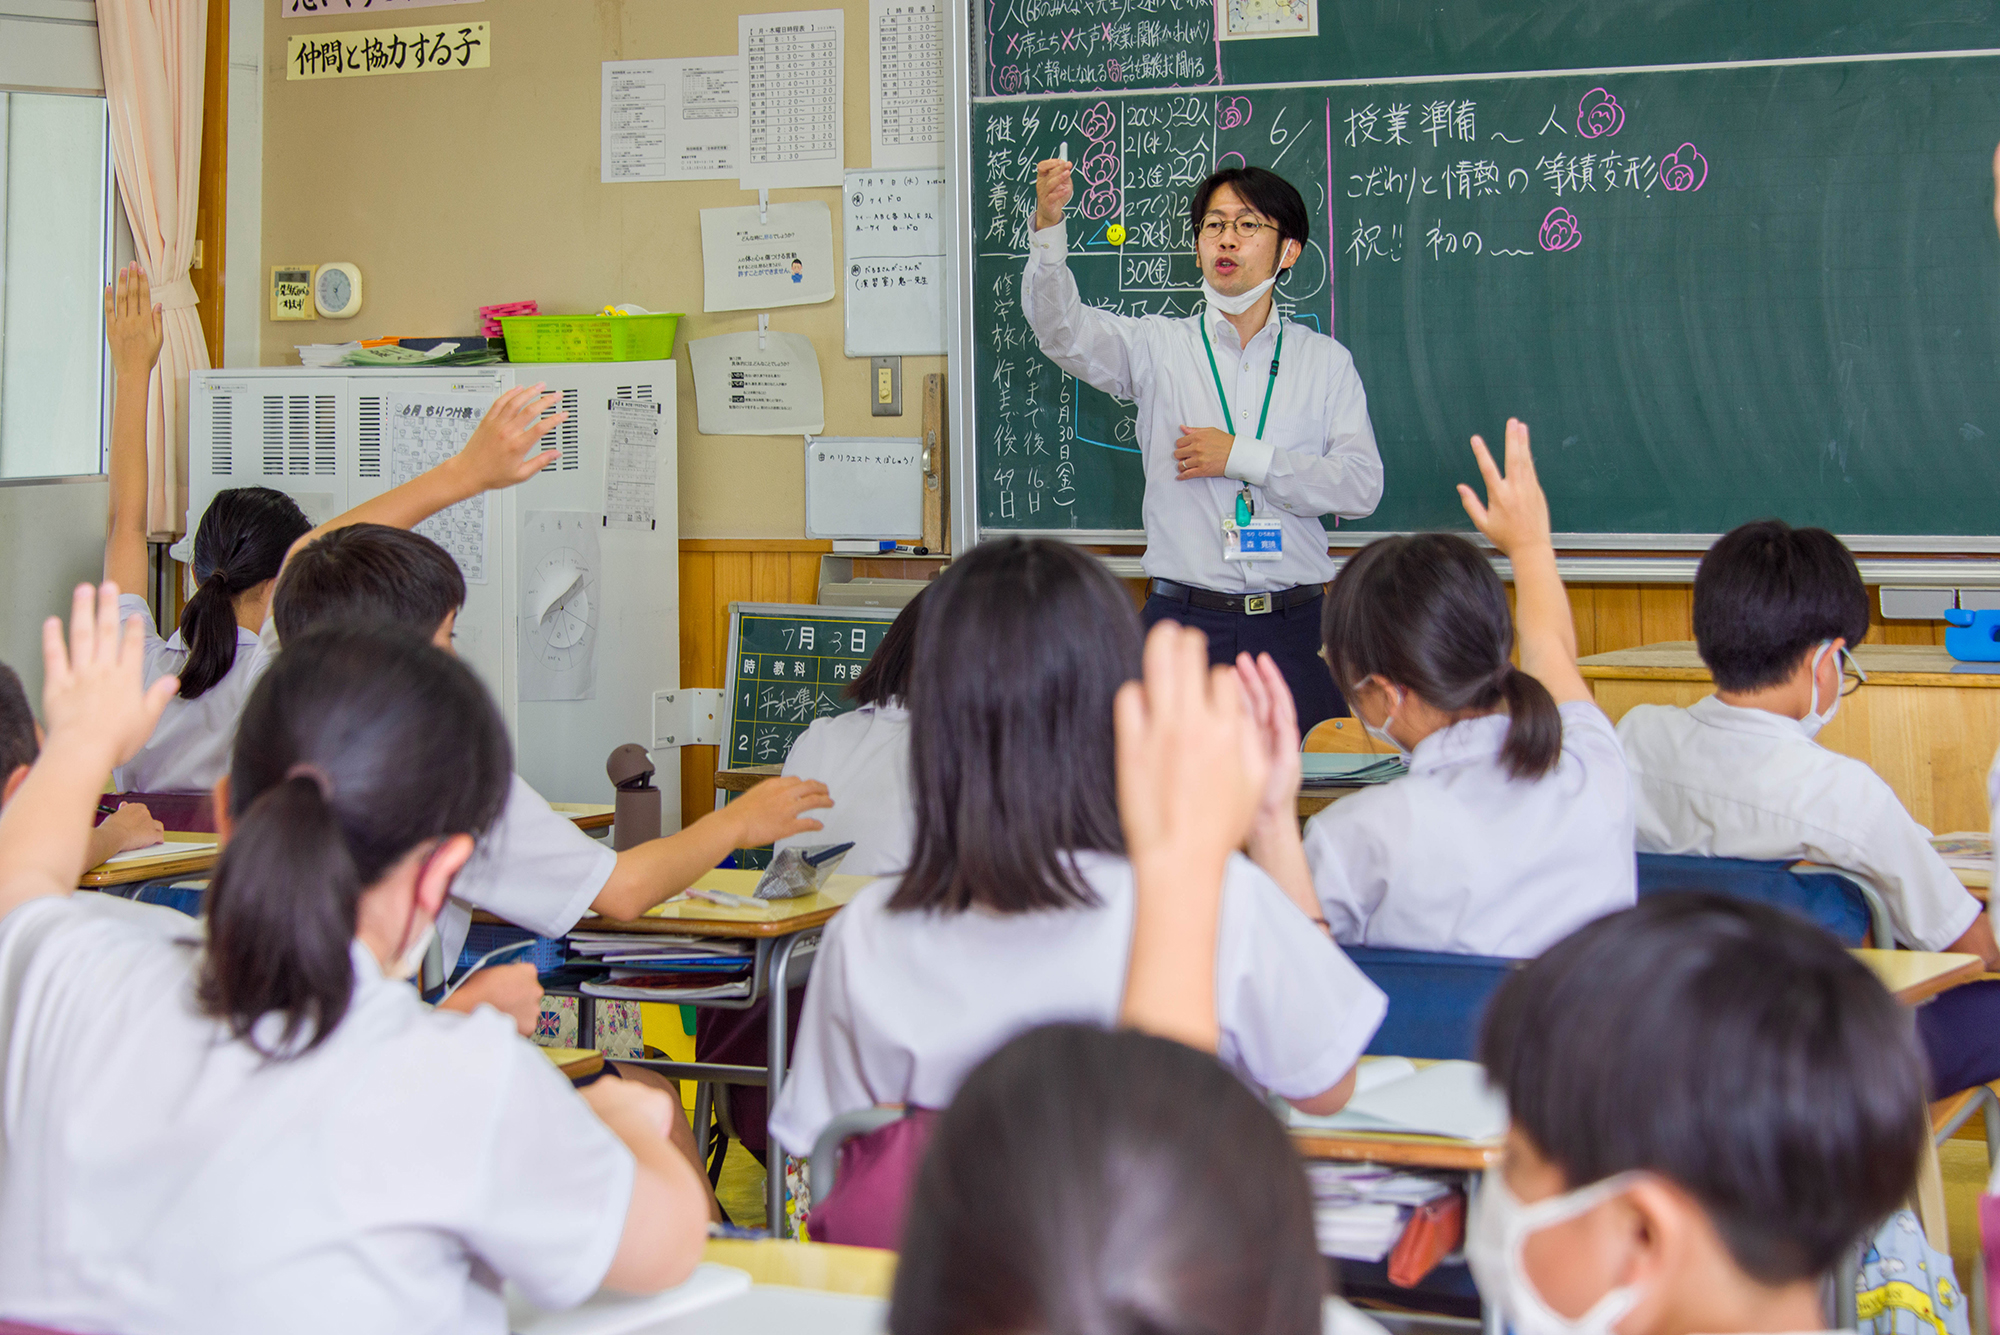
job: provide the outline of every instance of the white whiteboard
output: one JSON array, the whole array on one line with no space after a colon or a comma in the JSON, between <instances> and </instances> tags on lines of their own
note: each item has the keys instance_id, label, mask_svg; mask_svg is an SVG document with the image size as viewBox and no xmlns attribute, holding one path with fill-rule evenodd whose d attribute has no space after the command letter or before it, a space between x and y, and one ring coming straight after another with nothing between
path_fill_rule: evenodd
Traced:
<instances>
[{"instance_id":1,"label":"white whiteboard","mask_svg":"<svg viewBox=\"0 0 2000 1335\"><path fill-rule=\"evenodd\" d=\"M833 437L808 437L805 443L806 531L809 538L921 538L923 531L923 491L922 446L919 438Z\"/></svg>"}]
</instances>

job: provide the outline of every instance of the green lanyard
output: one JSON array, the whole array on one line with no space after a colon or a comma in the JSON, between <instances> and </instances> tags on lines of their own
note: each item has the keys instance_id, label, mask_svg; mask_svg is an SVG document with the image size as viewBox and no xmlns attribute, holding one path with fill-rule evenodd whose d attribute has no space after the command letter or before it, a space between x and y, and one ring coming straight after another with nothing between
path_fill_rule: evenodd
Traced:
<instances>
[{"instance_id":1,"label":"green lanyard","mask_svg":"<svg viewBox=\"0 0 2000 1335\"><path fill-rule=\"evenodd\" d=\"M1266 390L1258 422L1257 435L1262 438L1279 369L1282 353L1283 325L1280 319L1276 345L1270 366ZM1206 329L1206 315L1200 320L1200 331L1225 419L1233 424L1233 418ZM1247 482L1239 492L1236 501L1236 522L1239 527L1248 524L1254 515L1254 507Z\"/></svg>"}]
</instances>

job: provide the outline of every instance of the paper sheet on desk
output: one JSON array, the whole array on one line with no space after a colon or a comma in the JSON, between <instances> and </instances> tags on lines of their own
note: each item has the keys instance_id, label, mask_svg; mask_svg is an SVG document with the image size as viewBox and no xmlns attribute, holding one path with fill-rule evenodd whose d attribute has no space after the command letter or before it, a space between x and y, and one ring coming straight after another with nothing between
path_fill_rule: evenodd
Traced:
<instances>
[{"instance_id":1,"label":"paper sheet on desk","mask_svg":"<svg viewBox=\"0 0 2000 1335\"><path fill-rule=\"evenodd\" d=\"M1357 1092L1341 1112L1322 1117L1291 1110L1290 1123L1294 1129L1423 1134L1479 1141L1496 1139L1504 1135L1509 1121L1504 1101L1488 1086L1482 1066L1471 1061L1441 1061L1365 1088L1357 1078ZM1365 1073L1373 1062L1361 1067Z\"/></svg>"},{"instance_id":2,"label":"paper sheet on desk","mask_svg":"<svg viewBox=\"0 0 2000 1335\"><path fill-rule=\"evenodd\" d=\"M507 1330L514 1335L614 1335L647 1329L665 1320L728 1299L751 1289L751 1274L741 1269L704 1262L682 1283L659 1294L637 1297L601 1291L577 1307L561 1311L545 1311L528 1300L511 1281L503 1288L507 1310Z\"/></svg>"},{"instance_id":3,"label":"paper sheet on desk","mask_svg":"<svg viewBox=\"0 0 2000 1335\"><path fill-rule=\"evenodd\" d=\"M144 859L155 859L172 856L176 857L217 848L217 841L163 841L142 848L130 850L113 855L102 864L108 866Z\"/></svg>"}]
</instances>

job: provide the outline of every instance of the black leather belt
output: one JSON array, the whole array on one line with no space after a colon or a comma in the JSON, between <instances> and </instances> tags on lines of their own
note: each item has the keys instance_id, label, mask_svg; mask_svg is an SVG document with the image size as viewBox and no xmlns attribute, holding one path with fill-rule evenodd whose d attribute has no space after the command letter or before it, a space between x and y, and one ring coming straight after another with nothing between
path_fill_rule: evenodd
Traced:
<instances>
[{"instance_id":1,"label":"black leather belt","mask_svg":"<svg viewBox=\"0 0 2000 1335\"><path fill-rule=\"evenodd\" d=\"M1237 595L1224 594L1155 578L1150 582L1149 593L1191 607L1249 615L1261 615L1308 603L1323 596L1323 586L1297 586L1287 589Z\"/></svg>"}]
</instances>

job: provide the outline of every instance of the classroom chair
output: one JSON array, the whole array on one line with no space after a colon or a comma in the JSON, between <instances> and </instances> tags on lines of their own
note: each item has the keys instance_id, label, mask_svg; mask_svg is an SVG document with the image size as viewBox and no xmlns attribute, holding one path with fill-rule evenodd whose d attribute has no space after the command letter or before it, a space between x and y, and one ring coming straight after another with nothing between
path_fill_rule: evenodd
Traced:
<instances>
[{"instance_id":1,"label":"classroom chair","mask_svg":"<svg viewBox=\"0 0 2000 1335\"><path fill-rule=\"evenodd\" d=\"M1476 1059L1478 1028L1486 1003L1518 961L1503 958L1449 953L1352 946L1343 948L1350 960L1388 995L1388 1013L1366 1050L1367 1055L1398 1056L1421 1059Z\"/></svg>"},{"instance_id":2,"label":"classroom chair","mask_svg":"<svg viewBox=\"0 0 2000 1335\"><path fill-rule=\"evenodd\" d=\"M1639 896L1677 891L1700 891L1760 902L1798 914L1828 930L1848 947L1868 946L1871 934L1882 943L1889 939L1877 926L1870 903L1860 886L1847 877L1831 871L1799 871L1795 860L1760 861L1732 858L1637 853L1637 892Z\"/></svg>"},{"instance_id":3,"label":"classroom chair","mask_svg":"<svg viewBox=\"0 0 2000 1335\"><path fill-rule=\"evenodd\" d=\"M937 1113L891 1106L854 1110L835 1117L819 1134L808 1159L813 1205L807 1219L807 1230L814 1241L896 1250L908 1201Z\"/></svg>"}]
</instances>

